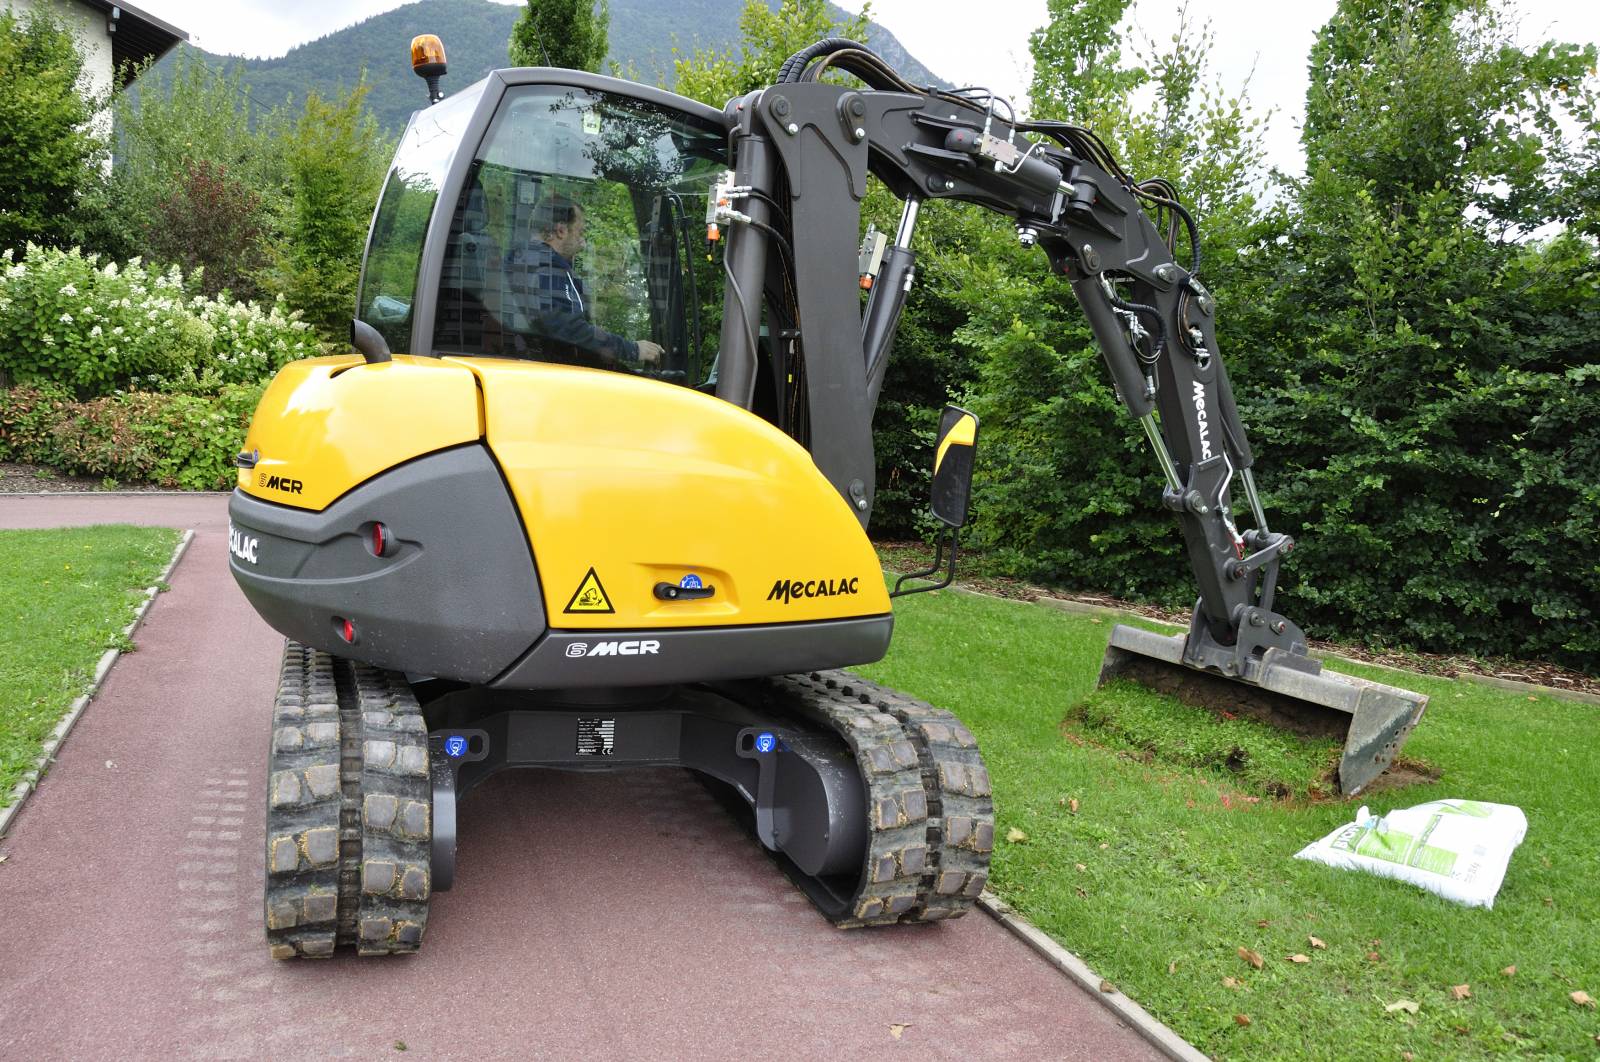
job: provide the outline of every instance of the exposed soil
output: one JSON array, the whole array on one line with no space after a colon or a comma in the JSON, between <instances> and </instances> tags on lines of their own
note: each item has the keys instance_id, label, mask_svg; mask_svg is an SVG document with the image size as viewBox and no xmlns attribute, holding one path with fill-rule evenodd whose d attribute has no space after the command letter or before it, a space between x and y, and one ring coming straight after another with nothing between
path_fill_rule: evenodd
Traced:
<instances>
[{"instance_id":1,"label":"exposed soil","mask_svg":"<svg viewBox=\"0 0 1600 1062\"><path fill-rule=\"evenodd\" d=\"M1382 773L1351 799L1363 799L1375 793L1399 790L1413 785L1437 782L1442 776L1442 770L1426 762L1400 756ZM1330 781L1335 791L1338 785L1331 775Z\"/></svg>"},{"instance_id":2,"label":"exposed soil","mask_svg":"<svg viewBox=\"0 0 1600 1062\"><path fill-rule=\"evenodd\" d=\"M1311 648L1369 663L1449 678L1468 673L1549 687L1600 695L1600 678L1546 662L1493 659L1480 660L1463 656L1372 648L1311 639ZM1145 603L1125 601L1106 595L1045 587L1009 577L963 572L958 562L958 586L988 594L1027 601L1052 598L1129 611L1148 618L1187 627L1190 613ZM876 542L887 564L898 571L926 568L933 560L932 551L921 542Z\"/></svg>"}]
</instances>

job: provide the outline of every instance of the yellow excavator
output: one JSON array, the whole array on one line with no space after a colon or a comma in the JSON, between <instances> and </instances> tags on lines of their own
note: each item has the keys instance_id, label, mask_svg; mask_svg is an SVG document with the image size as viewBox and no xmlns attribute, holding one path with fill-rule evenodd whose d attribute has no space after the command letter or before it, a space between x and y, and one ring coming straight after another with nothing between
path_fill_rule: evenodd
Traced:
<instances>
[{"instance_id":1,"label":"yellow excavator","mask_svg":"<svg viewBox=\"0 0 1600 1062\"><path fill-rule=\"evenodd\" d=\"M598 771L677 765L695 770L721 793L826 918L843 927L944 920L967 912L986 884L994 831L989 779L973 735L951 714L835 669L881 659L890 644L893 596L949 584L971 487L978 420L949 406L936 439L931 506L949 532L926 582L887 587L866 530L874 499L873 418L899 314L915 278L911 239L922 205L943 198L975 203L1015 218L1019 240L1042 249L1082 303L1120 398L1148 436L1200 588L1190 632L1172 638L1116 627L1103 674L1126 674L1207 704L1322 728L1347 740L1339 782L1354 793L1384 769L1424 709L1420 695L1320 672L1300 628L1273 610L1278 567L1293 540L1269 530L1251 476L1252 458L1215 341L1213 294L1173 255L1195 226L1169 182L1131 179L1092 132L1057 122L1024 122L994 93L913 87L858 42L827 38L790 57L773 84L715 109L655 88L568 69L501 69L446 99L442 45L422 36L411 49L430 96L403 134L369 231L349 355L294 362L272 380L250 425L230 506L230 570L258 613L288 639L272 716L264 921L274 957L415 952L424 936L429 899L455 877L456 803L497 771L519 767ZM869 173L905 203L895 235L860 230ZM1237 529L1229 491L1242 481L1254 526Z\"/></svg>"}]
</instances>

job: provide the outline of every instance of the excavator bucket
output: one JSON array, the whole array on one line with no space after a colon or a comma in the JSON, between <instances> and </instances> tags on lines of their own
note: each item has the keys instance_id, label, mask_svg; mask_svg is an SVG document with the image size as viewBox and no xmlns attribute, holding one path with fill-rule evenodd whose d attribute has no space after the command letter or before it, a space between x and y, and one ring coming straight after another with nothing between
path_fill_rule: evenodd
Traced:
<instances>
[{"instance_id":1,"label":"excavator bucket","mask_svg":"<svg viewBox=\"0 0 1600 1062\"><path fill-rule=\"evenodd\" d=\"M1323 671L1316 660L1270 648L1238 678L1193 665L1185 660L1186 635L1165 636L1120 624L1113 629L1099 677L1101 686L1113 677L1125 678L1194 706L1246 716L1309 738L1332 737L1344 742L1337 774L1340 791L1347 796L1359 793L1388 768L1424 712L1427 696L1348 675Z\"/></svg>"}]
</instances>

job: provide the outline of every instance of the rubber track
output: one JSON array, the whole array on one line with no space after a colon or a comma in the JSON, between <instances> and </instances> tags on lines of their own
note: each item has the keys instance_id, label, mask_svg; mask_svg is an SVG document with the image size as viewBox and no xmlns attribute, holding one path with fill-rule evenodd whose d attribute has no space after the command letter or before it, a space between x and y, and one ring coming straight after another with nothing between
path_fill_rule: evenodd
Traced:
<instances>
[{"instance_id":1,"label":"rubber track","mask_svg":"<svg viewBox=\"0 0 1600 1062\"><path fill-rule=\"evenodd\" d=\"M268 778L266 920L269 947L274 958L331 957L337 945L354 945L363 956L415 952L421 944L428 910L431 803L425 723L404 676L345 661L288 641L276 699Z\"/></svg>"},{"instance_id":2,"label":"rubber track","mask_svg":"<svg viewBox=\"0 0 1600 1062\"><path fill-rule=\"evenodd\" d=\"M268 942L273 958L328 957L334 953L339 902L341 788L340 783L340 719L331 658L290 640L286 645L274 707L269 758L264 913Z\"/></svg>"},{"instance_id":3,"label":"rubber track","mask_svg":"<svg viewBox=\"0 0 1600 1062\"><path fill-rule=\"evenodd\" d=\"M841 670L818 674L825 683L895 716L917 748L929 810L927 837L931 857L919 891L919 905L901 921L936 921L959 917L973 907L987 882L994 839L993 801L989 776L974 736L954 714Z\"/></svg>"},{"instance_id":4,"label":"rubber track","mask_svg":"<svg viewBox=\"0 0 1600 1062\"><path fill-rule=\"evenodd\" d=\"M362 956L417 952L425 929L430 896L431 794L426 726L414 694L401 673L340 661L335 667L349 676L348 699L341 697L341 721L347 730L359 736L359 776L356 785L345 784L343 805L347 819L359 824L360 846L357 854L359 894L352 925L341 935L341 943L353 943Z\"/></svg>"},{"instance_id":5,"label":"rubber track","mask_svg":"<svg viewBox=\"0 0 1600 1062\"><path fill-rule=\"evenodd\" d=\"M835 909L819 906L835 925L845 928L892 924L916 910L921 902L920 891L930 857L927 839L928 804L916 749L895 717L844 692L824 674L784 676L767 681L782 710L839 735L855 756L865 787L869 834L865 862L853 895Z\"/></svg>"}]
</instances>

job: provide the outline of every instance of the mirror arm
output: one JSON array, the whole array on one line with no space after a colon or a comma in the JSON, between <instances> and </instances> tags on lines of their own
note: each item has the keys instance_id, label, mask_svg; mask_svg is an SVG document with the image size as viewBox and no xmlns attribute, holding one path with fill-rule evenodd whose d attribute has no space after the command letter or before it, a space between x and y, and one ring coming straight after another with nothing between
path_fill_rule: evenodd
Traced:
<instances>
[{"instance_id":1,"label":"mirror arm","mask_svg":"<svg viewBox=\"0 0 1600 1062\"><path fill-rule=\"evenodd\" d=\"M953 581L957 561L959 529L952 527L949 532L949 557L944 578L941 582L902 590L902 585L908 580L926 577L938 571L942 565L946 543L943 539L938 542L936 556L932 566L924 570L903 574L897 579L894 589L890 594L892 598L949 587Z\"/></svg>"}]
</instances>

